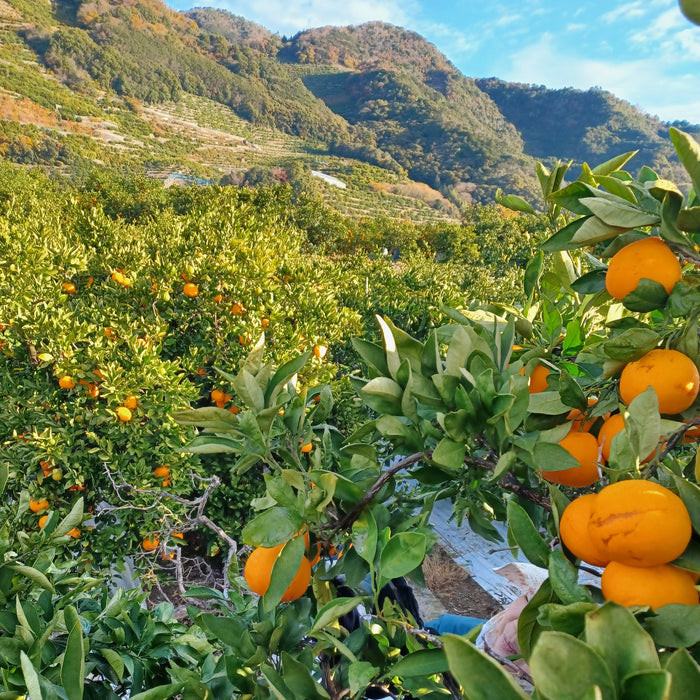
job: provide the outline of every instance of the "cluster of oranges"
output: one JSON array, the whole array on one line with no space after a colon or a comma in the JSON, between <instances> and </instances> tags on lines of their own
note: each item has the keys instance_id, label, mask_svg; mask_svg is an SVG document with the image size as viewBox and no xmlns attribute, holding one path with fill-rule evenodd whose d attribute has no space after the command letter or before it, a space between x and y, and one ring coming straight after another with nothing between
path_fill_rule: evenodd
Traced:
<instances>
[{"instance_id":1,"label":"cluster of oranges","mask_svg":"<svg viewBox=\"0 0 700 700\"><path fill-rule=\"evenodd\" d=\"M660 413L670 415L679 414L692 406L700 391L700 374L696 365L688 356L674 349L658 348L647 353L637 361L629 362L622 371L619 384L620 399L627 405L651 386L657 395ZM626 428L622 414L606 415L596 438L590 431L595 421L587 418L579 411L571 411L568 416L571 426L570 432L558 443L580 463L578 467L557 471L543 471L542 475L547 481L563 485L578 487L590 486L599 479L598 463L608 462L613 437ZM546 390L549 369L543 365L538 365L530 376L530 394ZM595 404L595 399L589 399L589 405ZM654 452L646 460L654 457Z\"/></svg>"},{"instance_id":2,"label":"cluster of oranges","mask_svg":"<svg viewBox=\"0 0 700 700\"><path fill-rule=\"evenodd\" d=\"M223 391L219 389L214 389L210 395L211 400L218 408L225 409L227 403L233 399L233 396L227 394ZM228 410L235 415L239 412L238 406L231 406Z\"/></svg>"},{"instance_id":3,"label":"cluster of oranges","mask_svg":"<svg viewBox=\"0 0 700 700\"><path fill-rule=\"evenodd\" d=\"M162 479L162 486L167 487L172 485L172 481L170 472L169 465L163 465L155 468L153 473L154 477L158 479Z\"/></svg>"},{"instance_id":4,"label":"cluster of oranges","mask_svg":"<svg viewBox=\"0 0 700 700\"><path fill-rule=\"evenodd\" d=\"M583 495L571 502L562 515L560 523L560 535L563 543L576 557L589 564L605 568L601 580L604 598L626 606L650 606L655 609L671 603L694 605L700 602L693 573L669 564L684 552L692 536L691 520L683 501L671 491L658 483L642 479L617 482L605 487L597 494Z\"/></svg>"},{"instance_id":5,"label":"cluster of oranges","mask_svg":"<svg viewBox=\"0 0 700 700\"><path fill-rule=\"evenodd\" d=\"M80 379L77 383L72 375L65 374L57 380L60 388L68 390L74 389L78 383L86 387L86 393L92 398L98 398L100 395L99 384ZM132 420L133 416L133 412L137 409L139 401L138 397L134 395L130 395L125 398L122 404L115 409L115 413L118 419L122 422L128 422ZM102 373L99 369L93 372L100 378L102 378Z\"/></svg>"}]
</instances>

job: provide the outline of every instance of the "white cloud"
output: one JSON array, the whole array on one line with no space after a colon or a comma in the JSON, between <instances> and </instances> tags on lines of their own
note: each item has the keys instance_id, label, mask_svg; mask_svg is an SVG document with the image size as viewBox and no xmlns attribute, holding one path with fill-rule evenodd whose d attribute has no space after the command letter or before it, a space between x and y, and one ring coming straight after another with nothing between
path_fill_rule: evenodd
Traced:
<instances>
[{"instance_id":1,"label":"white cloud","mask_svg":"<svg viewBox=\"0 0 700 700\"><path fill-rule=\"evenodd\" d=\"M637 1L625 4L615 9L604 14L601 18L605 23L612 23L620 19L628 20L629 19L642 16L648 11L648 3L642 2L642 0L637 0Z\"/></svg>"},{"instance_id":2,"label":"white cloud","mask_svg":"<svg viewBox=\"0 0 700 700\"><path fill-rule=\"evenodd\" d=\"M545 85L552 88L572 87L585 90L591 87L600 87L635 105L642 105L644 111L669 121L680 119L697 122L700 115L699 102L688 102L689 91L694 90L695 80L689 76L671 74L669 65L657 55L647 58L609 61L583 57L557 47L553 41L552 35L545 34L534 44L524 47L510 57L511 63L501 73L504 80Z\"/></svg>"}]
</instances>

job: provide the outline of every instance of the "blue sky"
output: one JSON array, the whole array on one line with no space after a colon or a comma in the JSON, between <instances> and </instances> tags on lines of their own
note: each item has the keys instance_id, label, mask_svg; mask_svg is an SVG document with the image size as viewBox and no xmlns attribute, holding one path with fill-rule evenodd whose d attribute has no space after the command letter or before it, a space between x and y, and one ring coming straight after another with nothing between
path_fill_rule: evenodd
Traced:
<instances>
[{"instance_id":1,"label":"blue sky","mask_svg":"<svg viewBox=\"0 0 700 700\"><path fill-rule=\"evenodd\" d=\"M279 34L290 36L306 28L333 25L341 26L375 20L386 21L417 32L437 46L464 74L475 77L497 77L509 81L542 84L552 88L571 87L583 89L598 86L665 120L685 119L700 124L700 28L687 21L679 11L677 0L580 0L575 3L562 0L200 0L165 0L173 9L184 10L199 6L218 7L256 22Z\"/></svg>"}]
</instances>

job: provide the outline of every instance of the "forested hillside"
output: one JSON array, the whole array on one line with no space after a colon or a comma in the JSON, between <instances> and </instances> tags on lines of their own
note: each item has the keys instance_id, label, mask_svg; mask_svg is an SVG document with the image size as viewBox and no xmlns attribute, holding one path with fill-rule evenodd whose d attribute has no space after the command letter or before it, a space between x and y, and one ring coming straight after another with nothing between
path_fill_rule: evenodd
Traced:
<instances>
[{"instance_id":1,"label":"forested hillside","mask_svg":"<svg viewBox=\"0 0 700 700\"><path fill-rule=\"evenodd\" d=\"M440 192L414 198L409 210L439 206L453 215L463 204L492 201L497 188L526 195L534 193L534 158L598 162L624 150L641 150L645 160L667 175L679 173L664 124L603 91L553 90L464 77L435 46L415 33L378 21L355 27L311 29L288 39L223 10L199 9L179 14L159 0L66 0L57 4L7 0L0 4L0 151L11 160L66 168L94 161L138 164L153 172L184 171L209 180L242 183L251 169L250 183L284 177L292 162L308 171L320 164L337 177L368 164L378 168L342 210L372 211L367 202L377 191L395 194L397 178L404 192L418 192L411 179ZM550 144L560 137L557 150Z\"/></svg>"}]
</instances>

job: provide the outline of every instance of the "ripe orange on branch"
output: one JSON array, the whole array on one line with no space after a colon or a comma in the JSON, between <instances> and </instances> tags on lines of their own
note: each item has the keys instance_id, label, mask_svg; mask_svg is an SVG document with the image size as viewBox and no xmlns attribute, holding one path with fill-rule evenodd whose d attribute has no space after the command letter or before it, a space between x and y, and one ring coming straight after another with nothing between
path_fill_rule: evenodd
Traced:
<instances>
[{"instance_id":1,"label":"ripe orange on branch","mask_svg":"<svg viewBox=\"0 0 700 700\"><path fill-rule=\"evenodd\" d=\"M560 536L565 546L578 558L585 562L594 566L604 567L611 561L600 551L591 539L588 530L592 508L596 499L596 494L587 494L577 498L570 503L563 512L559 525Z\"/></svg>"},{"instance_id":2,"label":"ripe orange on branch","mask_svg":"<svg viewBox=\"0 0 700 700\"><path fill-rule=\"evenodd\" d=\"M190 298L196 298L199 293L198 287L194 283L188 282L183 287L183 294Z\"/></svg>"},{"instance_id":3,"label":"ripe orange on branch","mask_svg":"<svg viewBox=\"0 0 700 700\"><path fill-rule=\"evenodd\" d=\"M71 375L63 375L58 381L59 386L64 389L71 389L75 387L76 383Z\"/></svg>"},{"instance_id":4,"label":"ripe orange on branch","mask_svg":"<svg viewBox=\"0 0 700 700\"><path fill-rule=\"evenodd\" d=\"M29 507L32 512L36 513L48 507L49 503L47 499L39 499L35 500L30 500Z\"/></svg>"},{"instance_id":5,"label":"ripe orange on branch","mask_svg":"<svg viewBox=\"0 0 700 700\"><path fill-rule=\"evenodd\" d=\"M598 480L599 474L597 465L598 453L598 444L596 438L589 433L573 431L567 434L558 444L580 463L578 467L556 471L541 471L542 476L545 480L562 485L578 487L590 486Z\"/></svg>"},{"instance_id":6,"label":"ripe orange on branch","mask_svg":"<svg viewBox=\"0 0 700 700\"><path fill-rule=\"evenodd\" d=\"M262 596L266 593L270 585L273 566L284 545L278 545L274 547L256 547L249 556L244 567L244 575L246 582L252 591ZM311 565L307 557L302 557L298 571L281 599L282 602L291 602L301 597L307 590L311 577Z\"/></svg>"},{"instance_id":7,"label":"ripe orange on branch","mask_svg":"<svg viewBox=\"0 0 700 700\"><path fill-rule=\"evenodd\" d=\"M623 401L628 404L650 386L655 390L658 398L660 414L677 414L689 408L694 402L700 390L700 374L693 360L681 352L671 349L654 349L638 360L627 364L622 371L620 379L620 395Z\"/></svg>"},{"instance_id":8,"label":"ripe orange on branch","mask_svg":"<svg viewBox=\"0 0 700 700\"><path fill-rule=\"evenodd\" d=\"M692 533L691 520L683 501L674 493L660 484L648 480L634 479L614 483L602 489L597 495L592 507L588 532L594 544L606 558L629 566L644 567L656 566L670 562L682 554L690 541Z\"/></svg>"},{"instance_id":9,"label":"ripe orange on branch","mask_svg":"<svg viewBox=\"0 0 700 700\"><path fill-rule=\"evenodd\" d=\"M682 269L680 263L671 249L658 237L649 237L630 243L615 254L610 261L605 280L606 289L613 298L620 300L636 289L641 279L647 279L660 283L669 295L674 286L682 277Z\"/></svg>"},{"instance_id":10,"label":"ripe orange on branch","mask_svg":"<svg viewBox=\"0 0 700 700\"><path fill-rule=\"evenodd\" d=\"M689 572L668 564L663 564L646 568L629 566L613 560L605 569L601 578L602 591L605 598L626 606L650 606L654 609L670 604L697 605L700 601L692 576Z\"/></svg>"}]
</instances>

